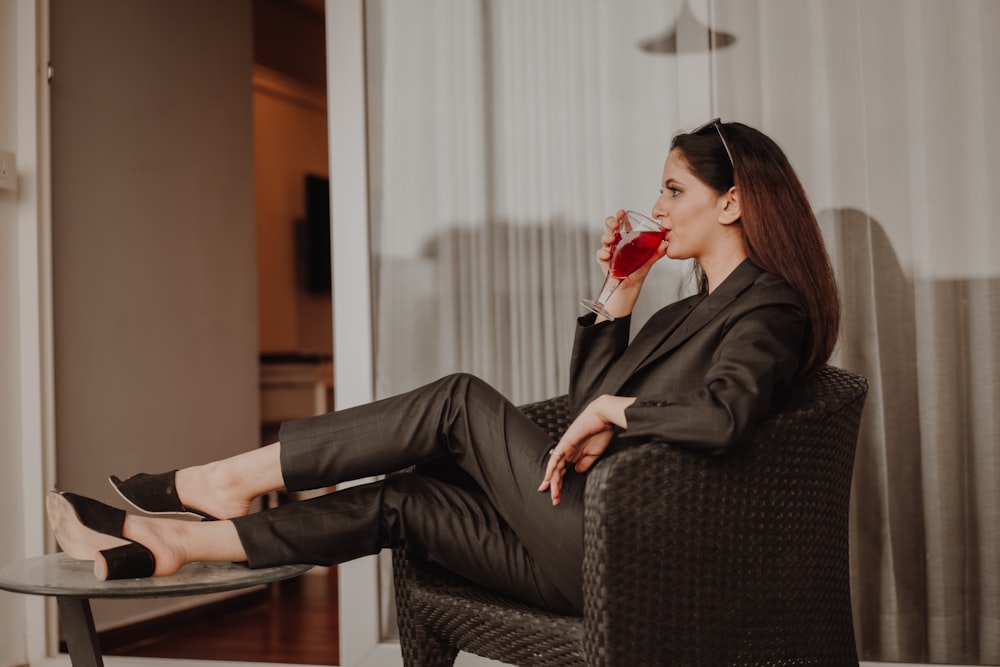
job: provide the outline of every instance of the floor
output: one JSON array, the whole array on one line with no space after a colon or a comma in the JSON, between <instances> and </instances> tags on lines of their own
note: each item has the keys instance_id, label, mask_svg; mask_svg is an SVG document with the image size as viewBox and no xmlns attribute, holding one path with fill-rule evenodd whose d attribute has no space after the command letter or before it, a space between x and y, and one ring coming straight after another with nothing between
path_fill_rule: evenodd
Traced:
<instances>
[{"instance_id":1,"label":"floor","mask_svg":"<svg viewBox=\"0 0 1000 667\"><path fill-rule=\"evenodd\" d=\"M335 666L339 661L337 575L335 568L317 568L305 575L235 599L223 607L179 614L155 627L133 628L129 631L118 630L101 637L102 650L107 655L291 663Z\"/></svg>"}]
</instances>

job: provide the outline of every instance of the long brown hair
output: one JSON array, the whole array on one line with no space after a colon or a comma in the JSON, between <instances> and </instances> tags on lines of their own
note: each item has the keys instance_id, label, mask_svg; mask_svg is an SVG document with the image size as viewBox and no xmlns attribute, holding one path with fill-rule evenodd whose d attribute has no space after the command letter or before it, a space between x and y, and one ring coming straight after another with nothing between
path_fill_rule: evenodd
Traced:
<instances>
[{"instance_id":1,"label":"long brown hair","mask_svg":"<svg viewBox=\"0 0 1000 667\"><path fill-rule=\"evenodd\" d=\"M739 193L741 212L740 224L748 257L762 269L780 276L794 288L802 300L809 319L804 362L800 375L805 376L817 370L830 358L838 337L840 321L840 300L834 272L816 219L800 181L781 148L771 139L759 131L744 124L719 122L701 128L695 133L676 134L670 148L679 149L694 175L721 195L734 185ZM708 289L705 277L698 266L697 273L700 289Z\"/></svg>"}]
</instances>

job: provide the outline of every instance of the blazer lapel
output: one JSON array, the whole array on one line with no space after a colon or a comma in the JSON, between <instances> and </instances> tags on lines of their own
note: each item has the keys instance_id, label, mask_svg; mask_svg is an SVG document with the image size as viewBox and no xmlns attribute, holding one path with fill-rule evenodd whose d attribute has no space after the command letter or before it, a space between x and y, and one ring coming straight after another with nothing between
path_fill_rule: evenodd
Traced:
<instances>
[{"instance_id":1,"label":"blazer lapel","mask_svg":"<svg viewBox=\"0 0 1000 667\"><path fill-rule=\"evenodd\" d=\"M764 271L746 259L726 279L715 291L708 295L696 295L658 311L645 325L602 384L602 393L615 394L637 370L672 351L700 330L720 313L749 286Z\"/></svg>"},{"instance_id":2,"label":"blazer lapel","mask_svg":"<svg viewBox=\"0 0 1000 667\"><path fill-rule=\"evenodd\" d=\"M684 322L689 314L704 298L704 294L697 294L662 308L653 314L630 343L620 358L609 371L601 386L601 393L613 394L622 387L644 360L652 354L662 342Z\"/></svg>"}]
</instances>

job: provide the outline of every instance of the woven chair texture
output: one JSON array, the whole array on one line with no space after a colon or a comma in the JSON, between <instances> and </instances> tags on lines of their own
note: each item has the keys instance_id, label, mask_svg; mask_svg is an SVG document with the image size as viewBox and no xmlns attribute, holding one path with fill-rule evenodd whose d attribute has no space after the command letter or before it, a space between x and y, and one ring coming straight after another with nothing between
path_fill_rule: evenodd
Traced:
<instances>
[{"instance_id":1,"label":"woven chair texture","mask_svg":"<svg viewBox=\"0 0 1000 667\"><path fill-rule=\"evenodd\" d=\"M507 600L408 553L404 545L393 551L397 613L404 664L408 667L451 666L460 650L517 665L698 666L858 666L849 583L848 517L854 454L867 385L864 377L828 365L795 388L745 443L718 457L656 442L610 451L589 473L585 493L583 586L585 608L583 617L562 616ZM521 407L524 412L556 438L571 419L566 396Z\"/></svg>"}]
</instances>

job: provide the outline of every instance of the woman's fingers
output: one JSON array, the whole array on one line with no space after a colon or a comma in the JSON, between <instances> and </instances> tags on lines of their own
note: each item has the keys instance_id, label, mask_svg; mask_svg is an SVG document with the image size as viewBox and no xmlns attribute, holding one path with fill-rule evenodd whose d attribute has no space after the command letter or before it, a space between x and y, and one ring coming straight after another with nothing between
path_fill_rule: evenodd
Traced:
<instances>
[{"instance_id":1,"label":"woman's fingers","mask_svg":"<svg viewBox=\"0 0 1000 667\"><path fill-rule=\"evenodd\" d=\"M601 247L596 254L596 258L599 265L606 271L607 269L607 264L610 260L612 253L612 248L617 242L619 238L618 233L620 222L625 214L625 210L619 210L615 216L608 216L604 221L606 233L601 238Z\"/></svg>"},{"instance_id":2,"label":"woman's fingers","mask_svg":"<svg viewBox=\"0 0 1000 667\"><path fill-rule=\"evenodd\" d=\"M626 213L622 208L613 216L608 216L605 220L605 226L608 232L612 234L617 231Z\"/></svg>"},{"instance_id":3,"label":"woman's fingers","mask_svg":"<svg viewBox=\"0 0 1000 667\"><path fill-rule=\"evenodd\" d=\"M552 498L552 505L558 505L561 496L562 482L566 467L566 459L562 452L557 452L554 447L550 452L549 460L547 464L544 478L538 490L540 492L549 491Z\"/></svg>"},{"instance_id":4,"label":"woman's fingers","mask_svg":"<svg viewBox=\"0 0 1000 667\"><path fill-rule=\"evenodd\" d=\"M553 506L557 506L560 503L563 476L565 471L565 467L562 463L562 468L553 478L550 493Z\"/></svg>"},{"instance_id":5,"label":"woman's fingers","mask_svg":"<svg viewBox=\"0 0 1000 667\"><path fill-rule=\"evenodd\" d=\"M550 486L552 477L554 473L554 465L551 458L546 468L545 474L541 483L538 489L539 492L543 492L547 490Z\"/></svg>"},{"instance_id":6,"label":"woman's fingers","mask_svg":"<svg viewBox=\"0 0 1000 667\"><path fill-rule=\"evenodd\" d=\"M546 467L545 473L541 484L538 489L539 492L544 492L550 487L552 479L555 474L560 457L555 454L555 450L554 448L549 451L549 458Z\"/></svg>"},{"instance_id":7,"label":"woman's fingers","mask_svg":"<svg viewBox=\"0 0 1000 667\"><path fill-rule=\"evenodd\" d=\"M574 468L577 473L584 473L588 471L598 459L600 455L584 455L575 464Z\"/></svg>"}]
</instances>

